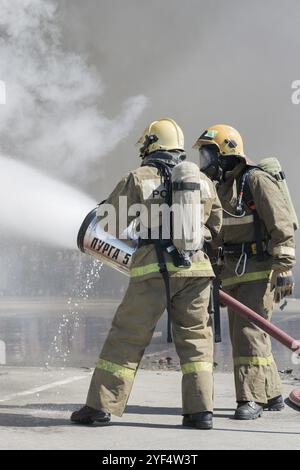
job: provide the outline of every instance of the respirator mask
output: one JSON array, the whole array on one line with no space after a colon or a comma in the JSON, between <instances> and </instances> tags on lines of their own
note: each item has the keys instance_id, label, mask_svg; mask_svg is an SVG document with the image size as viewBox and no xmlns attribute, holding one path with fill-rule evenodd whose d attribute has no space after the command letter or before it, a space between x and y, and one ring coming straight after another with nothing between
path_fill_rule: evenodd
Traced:
<instances>
[{"instance_id":1,"label":"respirator mask","mask_svg":"<svg viewBox=\"0 0 300 470\"><path fill-rule=\"evenodd\" d=\"M212 180L219 180L221 175L221 169L219 163L219 152L218 148L214 145L202 146L199 150L200 158L200 170L205 174Z\"/></svg>"}]
</instances>

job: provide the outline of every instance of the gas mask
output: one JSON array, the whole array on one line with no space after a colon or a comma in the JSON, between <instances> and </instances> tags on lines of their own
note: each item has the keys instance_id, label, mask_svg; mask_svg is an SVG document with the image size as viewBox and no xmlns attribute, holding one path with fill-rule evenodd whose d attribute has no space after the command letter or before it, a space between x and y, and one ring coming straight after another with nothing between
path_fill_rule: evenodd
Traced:
<instances>
[{"instance_id":1,"label":"gas mask","mask_svg":"<svg viewBox=\"0 0 300 470\"><path fill-rule=\"evenodd\" d=\"M220 155L219 150L215 145L202 146L199 150L200 154L200 170L207 175L210 179L214 180L219 181L224 177L225 173L234 169L239 162L239 159L234 155Z\"/></svg>"},{"instance_id":2,"label":"gas mask","mask_svg":"<svg viewBox=\"0 0 300 470\"><path fill-rule=\"evenodd\" d=\"M223 156L222 154L219 158L219 165L222 170L223 174L227 173L226 172L234 170L234 169L240 162L240 160L234 155L229 155Z\"/></svg>"},{"instance_id":3,"label":"gas mask","mask_svg":"<svg viewBox=\"0 0 300 470\"><path fill-rule=\"evenodd\" d=\"M207 175L210 179L215 180L219 180L221 176L222 172L219 163L219 152L218 148L214 145L202 146L199 150L200 156L200 170Z\"/></svg>"}]
</instances>

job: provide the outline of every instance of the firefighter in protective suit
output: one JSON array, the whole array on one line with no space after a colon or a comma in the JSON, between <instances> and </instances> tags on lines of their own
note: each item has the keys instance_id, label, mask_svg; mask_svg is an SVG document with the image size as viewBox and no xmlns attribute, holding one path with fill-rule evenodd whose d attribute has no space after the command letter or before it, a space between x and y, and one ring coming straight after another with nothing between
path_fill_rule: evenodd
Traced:
<instances>
[{"instance_id":1,"label":"firefighter in protective suit","mask_svg":"<svg viewBox=\"0 0 300 470\"><path fill-rule=\"evenodd\" d=\"M90 386L85 407L72 414L71 419L74 423L85 424L94 422L103 423L110 421L110 415L122 416L132 387L137 369L144 352L152 337L156 325L166 306L166 290L154 244L149 240L140 244L132 259L129 287L114 317L111 328L100 355ZM191 266L187 268L177 267L174 263L172 255L165 250L165 265L168 271L171 303L171 315L173 336L183 375L182 381L183 425L207 430L212 427L213 397L213 343L211 323L208 313L210 290L210 281L214 274L209 257L200 249L193 254ZM136 203L146 205L149 209L152 204L164 204L165 193L163 179L157 165L166 165L171 169L185 159L183 132L173 119L166 118L153 122L147 127L139 141L142 163L140 167L123 178L105 202L115 207L118 220L119 196L126 196L128 207ZM205 175L201 174L201 188L205 238L209 240L217 235L222 225L222 209L213 184ZM128 225L132 222L132 218L128 217Z\"/></svg>"},{"instance_id":2,"label":"firefighter in protective suit","mask_svg":"<svg viewBox=\"0 0 300 470\"><path fill-rule=\"evenodd\" d=\"M223 289L229 294L267 319L271 320L274 300L278 302L287 295L291 295L294 284L291 270L295 262L295 250L294 229L287 206L273 177L260 169L244 155L242 136L233 128L226 125L216 125L207 129L196 142L194 147L200 150L200 169L213 180L217 182L217 190L223 209L223 226L218 240L223 249L223 266L220 274ZM235 413L235 418L245 420L260 417L264 410L279 411L284 408L282 393L281 382L272 353L270 338L255 325L229 310L230 333L233 351L235 382L238 407Z\"/></svg>"}]
</instances>

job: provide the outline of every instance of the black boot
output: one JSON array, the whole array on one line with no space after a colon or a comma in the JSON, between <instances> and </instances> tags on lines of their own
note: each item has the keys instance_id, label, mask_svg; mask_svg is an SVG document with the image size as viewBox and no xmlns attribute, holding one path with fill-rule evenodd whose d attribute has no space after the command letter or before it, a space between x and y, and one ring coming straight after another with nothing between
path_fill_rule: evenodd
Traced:
<instances>
[{"instance_id":1,"label":"black boot","mask_svg":"<svg viewBox=\"0 0 300 470\"><path fill-rule=\"evenodd\" d=\"M253 420L258 418L262 416L263 412L263 406L258 403L252 401L246 402L248 401L244 401L242 402L238 402L238 406L235 412L234 418L237 420Z\"/></svg>"},{"instance_id":2,"label":"black boot","mask_svg":"<svg viewBox=\"0 0 300 470\"><path fill-rule=\"evenodd\" d=\"M183 420L183 426L191 427L199 429L208 430L213 428L213 413L209 412L198 412L200 413L188 414L184 415Z\"/></svg>"},{"instance_id":3,"label":"black boot","mask_svg":"<svg viewBox=\"0 0 300 470\"><path fill-rule=\"evenodd\" d=\"M77 424L84 424L82 425L92 424L95 422L100 423L103 425L108 424L110 421L111 417L110 413L104 412L106 411L98 410L94 409L88 406L84 406L79 410L72 413L71 417L71 421Z\"/></svg>"},{"instance_id":4,"label":"black boot","mask_svg":"<svg viewBox=\"0 0 300 470\"><path fill-rule=\"evenodd\" d=\"M264 404L264 410L269 411L280 411L284 409L285 407L284 401L282 395L281 395L272 399L271 398L265 406Z\"/></svg>"}]
</instances>

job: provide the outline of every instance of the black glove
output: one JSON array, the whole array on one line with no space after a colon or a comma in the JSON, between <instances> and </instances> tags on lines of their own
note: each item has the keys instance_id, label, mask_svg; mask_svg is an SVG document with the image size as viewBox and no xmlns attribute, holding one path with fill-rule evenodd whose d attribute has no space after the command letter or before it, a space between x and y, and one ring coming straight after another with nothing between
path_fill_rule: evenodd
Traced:
<instances>
[{"instance_id":1,"label":"black glove","mask_svg":"<svg viewBox=\"0 0 300 470\"><path fill-rule=\"evenodd\" d=\"M271 290L274 290L274 299L275 303L280 303L282 299L293 294L295 283L292 271L288 271L282 272L274 270L271 277Z\"/></svg>"}]
</instances>

